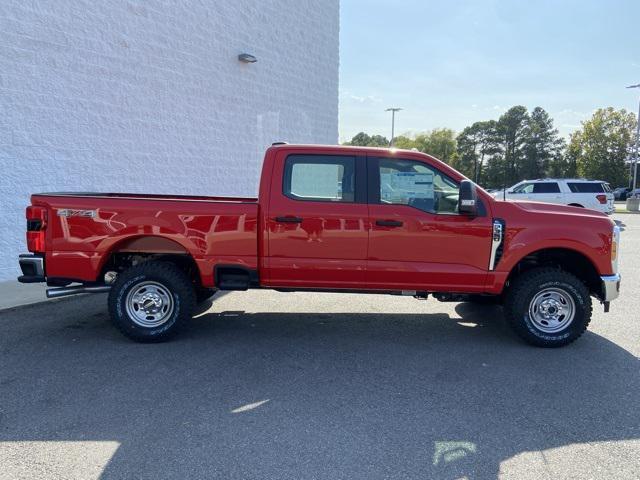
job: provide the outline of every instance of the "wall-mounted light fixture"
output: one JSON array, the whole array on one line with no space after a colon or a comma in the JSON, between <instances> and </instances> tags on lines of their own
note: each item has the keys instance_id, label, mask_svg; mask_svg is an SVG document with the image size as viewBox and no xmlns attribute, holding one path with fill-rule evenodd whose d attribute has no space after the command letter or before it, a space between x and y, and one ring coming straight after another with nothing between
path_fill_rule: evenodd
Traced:
<instances>
[{"instance_id":1,"label":"wall-mounted light fixture","mask_svg":"<svg viewBox=\"0 0 640 480\"><path fill-rule=\"evenodd\" d=\"M243 53L238 55L238 59L240 62L247 63L253 63L257 62L257 58L254 56L250 54L246 53Z\"/></svg>"}]
</instances>

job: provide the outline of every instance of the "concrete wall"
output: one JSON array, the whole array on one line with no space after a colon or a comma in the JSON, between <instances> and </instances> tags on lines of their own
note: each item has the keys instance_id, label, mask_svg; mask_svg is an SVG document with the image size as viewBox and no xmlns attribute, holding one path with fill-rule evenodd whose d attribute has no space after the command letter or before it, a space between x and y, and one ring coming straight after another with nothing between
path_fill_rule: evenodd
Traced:
<instances>
[{"instance_id":1,"label":"concrete wall","mask_svg":"<svg viewBox=\"0 0 640 480\"><path fill-rule=\"evenodd\" d=\"M256 194L263 149L273 141L336 143L338 136L338 56L339 0L258 0L171 2L58 0L54 1L3 0L0 4L0 280L17 276L17 255L24 250L24 209L32 192L71 190L240 195ZM258 57L256 64L242 64L236 58L243 51Z\"/></svg>"}]
</instances>

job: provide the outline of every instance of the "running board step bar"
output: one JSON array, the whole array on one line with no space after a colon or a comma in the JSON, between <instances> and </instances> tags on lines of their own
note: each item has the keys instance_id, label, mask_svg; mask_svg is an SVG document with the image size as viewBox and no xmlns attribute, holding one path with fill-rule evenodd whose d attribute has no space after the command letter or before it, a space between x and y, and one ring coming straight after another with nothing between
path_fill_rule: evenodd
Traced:
<instances>
[{"instance_id":1,"label":"running board step bar","mask_svg":"<svg viewBox=\"0 0 640 480\"><path fill-rule=\"evenodd\" d=\"M46 290L46 298L57 298L61 297L74 295L78 294L93 293L101 293L108 292L111 288L111 286L75 286L71 287L51 288Z\"/></svg>"}]
</instances>

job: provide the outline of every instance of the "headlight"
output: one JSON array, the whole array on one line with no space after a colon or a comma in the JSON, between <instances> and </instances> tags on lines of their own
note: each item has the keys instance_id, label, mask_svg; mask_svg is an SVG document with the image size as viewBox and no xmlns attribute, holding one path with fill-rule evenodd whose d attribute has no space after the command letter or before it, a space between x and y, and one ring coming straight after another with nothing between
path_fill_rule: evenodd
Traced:
<instances>
[{"instance_id":1,"label":"headlight","mask_svg":"<svg viewBox=\"0 0 640 480\"><path fill-rule=\"evenodd\" d=\"M619 243L620 245L620 228L614 225L612 234L611 251L611 263L613 274L618 273Z\"/></svg>"}]
</instances>

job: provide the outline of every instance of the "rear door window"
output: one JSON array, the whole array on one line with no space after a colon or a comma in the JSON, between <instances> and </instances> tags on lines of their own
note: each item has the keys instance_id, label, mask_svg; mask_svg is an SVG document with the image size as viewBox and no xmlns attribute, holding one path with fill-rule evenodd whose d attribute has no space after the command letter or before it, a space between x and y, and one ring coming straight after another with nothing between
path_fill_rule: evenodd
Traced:
<instances>
[{"instance_id":1,"label":"rear door window","mask_svg":"<svg viewBox=\"0 0 640 480\"><path fill-rule=\"evenodd\" d=\"M533 184L533 192L531 193L537 194L556 193L560 193L559 186L557 182L544 182L540 183Z\"/></svg>"},{"instance_id":2,"label":"rear door window","mask_svg":"<svg viewBox=\"0 0 640 480\"><path fill-rule=\"evenodd\" d=\"M572 193L602 193L606 191L603 183L595 182L567 182L568 186Z\"/></svg>"},{"instance_id":3,"label":"rear door window","mask_svg":"<svg viewBox=\"0 0 640 480\"><path fill-rule=\"evenodd\" d=\"M315 155L291 155L286 159L285 166L283 188L284 195L295 200L310 201L341 202L355 202L355 157Z\"/></svg>"}]
</instances>

